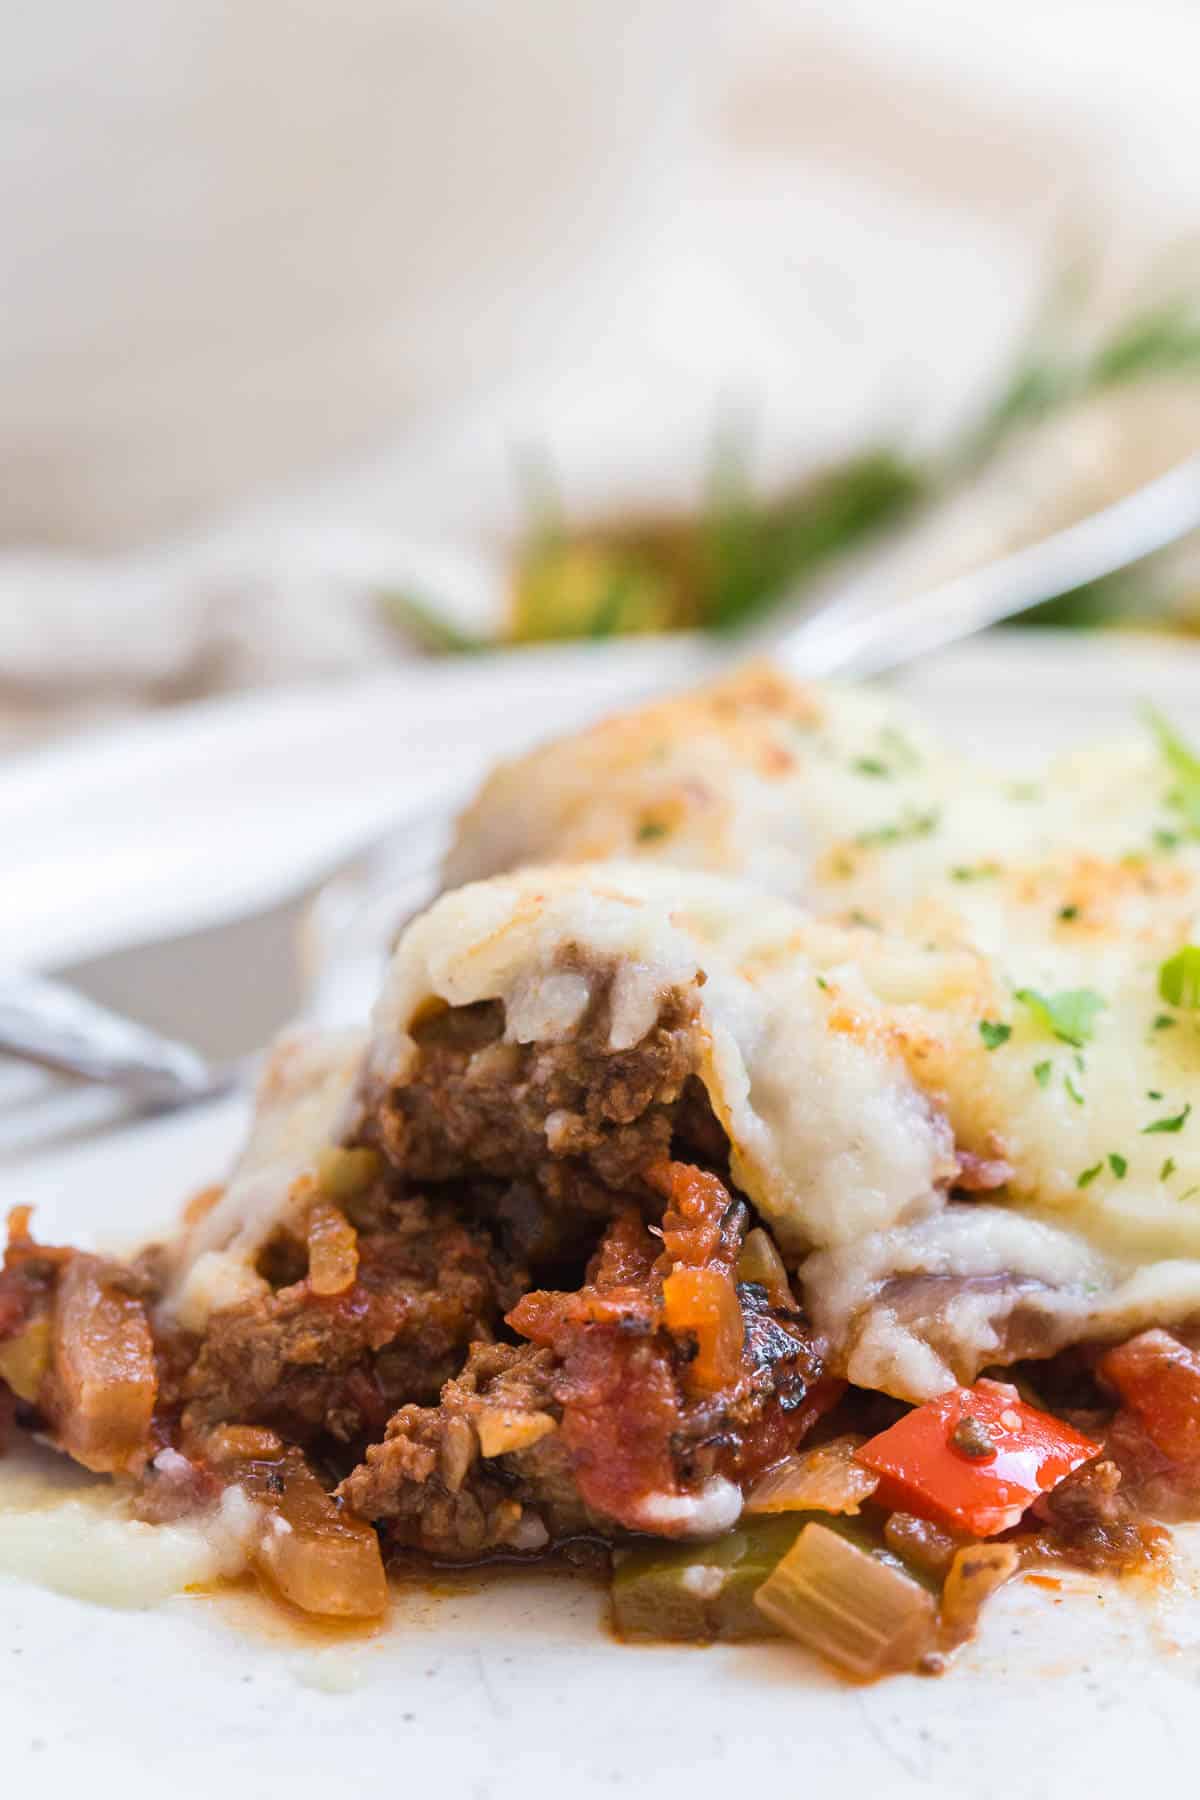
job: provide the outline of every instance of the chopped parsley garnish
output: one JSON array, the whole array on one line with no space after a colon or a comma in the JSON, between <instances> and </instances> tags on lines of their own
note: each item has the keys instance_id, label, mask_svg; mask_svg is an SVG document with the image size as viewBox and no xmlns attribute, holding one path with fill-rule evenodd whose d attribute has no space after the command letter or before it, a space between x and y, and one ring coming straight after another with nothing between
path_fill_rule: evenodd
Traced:
<instances>
[{"instance_id":1,"label":"chopped parsley garnish","mask_svg":"<svg viewBox=\"0 0 1200 1800\"><path fill-rule=\"evenodd\" d=\"M1081 1172L1077 1178L1077 1188L1087 1188L1101 1172L1104 1165L1100 1162Z\"/></svg>"},{"instance_id":2,"label":"chopped parsley garnish","mask_svg":"<svg viewBox=\"0 0 1200 1800\"><path fill-rule=\"evenodd\" d=\"M1034 1066L1033 1073L1035 1079L1040 1087L1047 1088L1052 1075L1053 1066L1050 1060L1042 1060Z\"/></svg>"},{"instance_id":3,"label":"chopped parsley garnish","mask_svg":"<svg viewBox=\"0 0 1200 1800\"><path fill-rule=\"evenodd\" d=\"M821 991L829 991L829 983L822 975L816 975L816 984Z\"/></svg>"},{"instance_id":4,"label":"chopped parsley garnish","mask_svg":"<svg viewBox=\"0 0 1200 1800\"><path fill-rule=\"evenodd\" d=\"M1031 1010L1042 1026L1061 1041L1079 1047L1092 1037L1096 1015L1107 1005L1103 997L1091 989L1068 990L1047 995L1030 988L1023 988L1016 991L1016 998Z\"/></svg>"},{"instance_id":5,"label":"chopped parsley garnish","mask_svg":"<svg viewBox=\"0 0 1200 1800\"><path fill-rule=\"evenodd\" d=\"M660 820L646 819L638 826L636 832L636 842L643 843L660 840L668 834L668 826Z\"/></svg>"},{"instance_id":6,"label":"chopped parsley garnish","mask_svg":"<svg viewBox=\"0 0 1200 1800\"><path fill-rule=\"evenodd\" d=\"M879 741L889 751L898 767L911 770L920 766L922 759L920 755L904 734L893 725L883 726L879 733Z\"/></svg>"},{"instance_id":7,"label":"chopped parsley garnish","mask_svg":"<svg viewBox=\"0 0 1200 1800\"><path fill-rule=\"evenodd\" d=\"M940 816L936 809L924 812L908 811L895 821L862 831L852 841L861 848L886 847L932 835L937 828Z\"/></svg>"},{"instance_id":8,"label":"chopped parsley garnish","mask_svg":"<svg viewBox=\"0 0 1200 1800\"><path fill-rule=\"evenodd\" d=\"M1170 1179L1176 1170L1177 1165L1174 1157L1167 1157L1164 1161L1159 1173L1159 1180L1164 1182Z\"/></svg>"},{"instance_id":9,"label":"chopped parsley garnish","mask_svg":"<svg viewBox=\"0 0 1200 1800\"><path fill-rule=\"evenodd\" d=\"M1078 918L1080 909L1077 905L1071 904L1060 907L1057 914L1058 919L1062 922L1071 922Z\"/></svg>"},{"instance_id":10,"label":"chopped parsley garnish","mask_svg":"<svg viewBox=\"0 0 1200 1800\"><path fill-rule=\"evenodd\" d=\"M1161 1090L1147 1090L1146 1097L1153 1101L1161 1101L1164 1096Z\"/></svg>"},{"instance_id":11,"label":"chopped parsley garnish","mask_svg":"<svg viewBox=\"0 0 1200 1800\"><path fill-rule=\"evenodd\" d=\"M1158 742L1159 749L1176 783L1166 797L1170 806L1183 814L1190 834L1200 838L1200 759L1164 716L1155 709L1147 708L1146 716Z\"/></svg>"},{"instance_id":12,"label":"chopped parsley garnish","mask_svg":"<svg viewBox=\"0 0 1200 1800\"><path fill-rule=\"evenodd\" d=\"M1152 1029L1158 1031L1174 1027L1176 1023L1175 1019L1166 1014L1157 1014L1153 1022Z\"/></svg>"},{"instance_id":13,"label":"chopped parsley garnish","mask_svg":"<svg viewBox=\"0 0 1200 1800\"><path fill-rule=\"evenodd\" d=\"M1188 1119L1192 1110L1191 1103L1187 1103L1180 1113L1154 1122L1142 1129L1142 1135L1165 1134L1165 1133L1176 1134L1182 1130Z\"/></svg>"},{"instance_id":14,"label":"chopped parsley garnish","mask_svg":"<svg viewBox=\"0 0 1200 1800\"><path fill-rule=\"evenodd\" d=\"M877 778L890 778L892 771L882 760L876 757L865 756L857 758L851 766L857 774Z\"/></svg>"},{"instance_id":15,"label":"chopped parsley garnish","mask_svg":"<svg viewBox=\"0 0 1200 1800\"><path fill-rule=\"evenodd\" d=\"M979 1032L987 1051L994 1051L1011 1038L1012 1027L1005 1023L982 1019L979 1023Z\"/></svg>"},{"instance_id":16,"label":"chopped parsley garnish","mask_svg":"<svg viewBox=\"0 0 1200 1800\"><path fill-rule=\"evenodd\" d=\"M1064 1086L1067 1093L1074 1103L1081 1106L1084 1104L1084 1097L1075 1085L1071 1076L1067 1073L1064 1077Z\"/></svg>"},{"instance_id":17,"label":"chopped parsley garnish","mask_svg":"<svg viewBox=\"0 0 1200 1800\"><path fill-rule=\"evenodd\" d=\"M1165 851L1172 851L1178 848L1182 841L1180 833L1163 827L1156 827L1153 832L1153 841L1156 847Z\"/></svg>"},{"instance_id":18,"label":"chopped parsley garnish","mask_svg":"<svg viewBox=\"0 0 1200 1800\"><path fill-rule=\"evenodd\" d=\"M1187 945L1161 964L1158 975L1158 992L1163 1000L1175 1007L1190 1010L1200 1007L1200 946Z\"/></svg>"},{"instance_id":19,"label":"chopped parsley garnish","mask_svg":"<svg viewBox=\"0 0 1200 1800\"><path fill-rule=\"evenodd\" d=\"M1109 1153L1107 1160L1110 1168L1116 1179L1125 1179L1128 1169L1128 1163L1125 1157L1117 1153Z\"/></svg>"},{"instance_id":20,"label":"chopped parsley garnish","mask_svg":"<svg viewBox=\"0 0 1200 1800\"><path fill-rule=\"evenodd\" d=\"M1200 1185L1194 1185L1177 1196L1177 1201L1181 1203L1189 1200L1200 1194Z\"/></svg>"},{"instance_id":21,"label":"chopped parsley garnish","mask_svg":"<svg viewBox=\"0 0 1200 1800\"><path fill-rule=\"evenodd\" d=\"M1000 872L1000 865L993 862L986 862L974 865L957 865L950 870L953 881L964 883L996 877Z\"/></svg>"}]
</instances>

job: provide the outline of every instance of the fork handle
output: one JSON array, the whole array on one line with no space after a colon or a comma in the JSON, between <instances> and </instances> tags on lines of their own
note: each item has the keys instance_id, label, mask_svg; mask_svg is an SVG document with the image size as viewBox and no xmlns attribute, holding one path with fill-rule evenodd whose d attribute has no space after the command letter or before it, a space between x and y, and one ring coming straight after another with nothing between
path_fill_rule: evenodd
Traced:
<instances>
[{"instance_id":1,"label":"fork handle","mask_svg":"<svg viewBox=\"0 0 1200 1800\"><path fill-rule=\"evenodd\" d=\"M12 973L0 976L0 1053L83 1081L115 1087L139 1105L165 1108L218 1092L230 1083L228 1075L213 1068L193 1050L96 1004L65 984L32 975Z\"/></svg>"},{"instance_id":2,"label":"fork handle","mask_svg":"<svg viewBox=\"0 0 1200 1800\"><path fill-rule=\"evenodd\" d=\"M859 588L842 591L796 623L785 607L769 621L755 645L804 676L867 676L882 673L1136 562L1200 526L1200 454L1193 454L1156 478L1099 511L1039 541L907 599L871 579Z\"/></svg>"}]
</instances>

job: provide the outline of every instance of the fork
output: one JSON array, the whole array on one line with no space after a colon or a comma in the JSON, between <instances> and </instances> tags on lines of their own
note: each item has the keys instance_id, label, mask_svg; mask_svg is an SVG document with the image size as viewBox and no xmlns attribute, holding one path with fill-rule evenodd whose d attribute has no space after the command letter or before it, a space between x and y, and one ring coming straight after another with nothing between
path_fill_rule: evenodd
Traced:
<instances>
[{"instance_id":1,"label":"fork","mask_svg":"<svg viewBox=\"0 0 1200 1800\"><path fill-rule=\"evenodd\" d=\"M767 655L787 670L803 677L874 676L1130 565L1200 526L1200 452L1120 500L1041 541L923 592L902 606L877 584L852 588L797 617L797 603L781 603L767 622L703 657L699 671L712 676L749 656ZM445 796L436 806L408 812L385 836L291 898L252 917L263 926L303 922L308 948L306 1016L322 1024L363 1008L378 974L379 949L437 892L439 865L453 828L454 806ZM187 1105L227 1091L244 1080L253 1059L213 1064L191 1048L95 1003L65 982L26 974L0 976L0 1055L114 1089L139 1110Z\"/></svg>"}]
</instances>

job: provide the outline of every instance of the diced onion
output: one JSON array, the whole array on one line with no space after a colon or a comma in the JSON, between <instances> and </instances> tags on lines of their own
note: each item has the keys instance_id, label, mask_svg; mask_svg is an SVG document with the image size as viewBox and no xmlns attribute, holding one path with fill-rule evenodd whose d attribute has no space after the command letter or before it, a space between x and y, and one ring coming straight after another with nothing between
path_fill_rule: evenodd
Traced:
<instances>
[{"instance_id":1,"label":"diced onion","mask_svg":"<svg viewBox=\"0 0 1200 1800\"><path fill-rule=\"evenodd\" d=\"M941 1623L947 1647L966 1641L974 1634L982 1607L991 1594L1017 1572L1021 1559L1019 1550L1013 1544L982 1543L961 1547L954 1556L944 1582L941 1606Z\"/></svg>"},{"instance_id":2,"label":"diced onion","mask_svg":"<svg viewBox=\"0 0 1200 1800\"><path fill-rule=\"evenodd\" d=\"M54 1421L61 1444L76 1460L95 1472L108 1473L137 1470L145 1461L158 1382L152 1340L144 1309L138 1301L103 1280L103 1265L93 1258L79 1254L68 1261L58 1282L53 1329L52 1384Z\"/></svg>"},{"instance_id":3,"label":"diced onion","mask_svg":"<svg viewBox=\"0 0 1200 1800\"><path fill-rule=\"evenodd\" d=\"M874 1493L879 1478L853 1460L855 1451L863 1440L850 1434L790 1456L767 1472L746 1496L744 1511L750 1515L816 1510L837 1514L858 1514L862 1501Z\"/></svg>"},{"instance_id":4,"label":"diced onion","mask_svg":"<svg viewBox=\"0 0 1200 1800\"><path fill-rule=\"evenodd\" d=\"M909 1565L937 1578L944 1578L958 1549L962 1547L962 1537L957 1538L944 1528L918 1516L898 1511L889 1514L883 1528L884 1541L887 1548Z\"/></svg>"},{"instance_id":5,"label":"diced onion","mask_svg":"<svg viewBox=\"0 0 1200 1800\"><path fill-rule=\"evenodd\" d=\"M287 1452L286 1464L247 1465L240 1473L240 1483L264 1509L251 1560L290 1602L307 1612L326 1617L373 1618L386 1610L388 1590L378 1539L370 1525L339 1508L296 1452Z\"/></svg>"},{"instance_id":6,"label":"diced onion","mask_svg":"<svg viewBox=\"0 0 1200 1800\"><path fill-rule=\"evenodd\" d=\"M301 1532L290 1526L284 1513L270 1516L253 1559L268 1574L285 1598L305 1612L326 1617L376 1617L387 1608L387 1588L377 1540L369 1526L356 1521L355 1528L336 1533Z\"/></svg>"},{"instance_id":7,"label":"diced onion","mask_svg":"<svg viewBox=\"0 0 1200 1800\"><path fill-rule=\"evenodd\" d=\"M465 1481L478 1452L478 1439L473 1424L461 1414L452 1413L446 1418L438 1453L438 1472L444 1485L450 1493L457 1493Z\"/></svg>"},{"instance_id":8,"label":"diced onion","mask_svg":"<svg viewBox=\"0 0 1200 1800\"><path fill-rule=\"evenodd\" d=\"M348 1290L356 1279L358 1267L357 1233L338 1207L326 1200L318 1200L310 1212L307 1231L307 1243L309 1263L309 1283L313 1293L320 1296L334 1296Z\"/></svg>"},{"instance_id":9,"label":"diced onion","mask_svg":"<svg viewBox=\"0 0 1200 1800\"><path fill-rule=\"evenodd\" d=\"M51 1329L49 1317L42 1316L29 1321L17 1335L0 1344L0 1377L20 1400L32 1404L36 1402L41 1383L49 1367L51 1351Z\"/></svg>"},{"instance_id":10,"label":"diced onion","mask_svg":"<svg viewBox=\"0 0 1200 1800\"><path fill-rule=\"evenodd\" d=\"M233 1424L222 1424L213 1428L204 1438L204 1454L209 1461L219 1464L240 1460L277 1461L284 1457L284 1445L282 1439L270 1428Z\"/></svg>"},{"instance_id":11,"label":"diced onion","mask_svg":"<svg viewBox=\"0 0 1200 1800\"><path fill-rule=\"evenodd\" d=\"M532 1411L485 1405L475 1414L474 1422L483 1458L490 1458L528 1448L557 1429L556 1421L552 1415L543 1411Z\"/></svg>"},{"instance_id":12,"label":"diced onion","mask_svg":"<svg viewBox=\"0 0 1200 1800\"><path fill-rule=\"evenodd\" d=\"M794 1309L795 1303L784 1263L771 1236L762 1227L755 1227L747 1235L742 1246L736 1268L738 1282L757 1284L765 1289L772 1306Z\"/></svg>"},{"instance_id":13,"label":"diced onion","mask_svg":"<svg viewBox=\"0 0 1200 1800\"><path fill-rule=\"evenodd\" d=\"M820 1524L810 1523L754 1596L756 1605L773 1624L846 1674L863 1680L914 1667L933 1642L936 1622L932 1597L913 1579Z\"/></svg>"}]
</instances>

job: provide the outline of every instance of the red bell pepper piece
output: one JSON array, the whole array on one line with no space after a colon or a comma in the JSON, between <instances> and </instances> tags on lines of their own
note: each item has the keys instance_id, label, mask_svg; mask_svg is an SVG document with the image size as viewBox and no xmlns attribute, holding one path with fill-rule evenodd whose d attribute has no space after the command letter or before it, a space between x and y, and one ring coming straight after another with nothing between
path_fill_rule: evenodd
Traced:
<instances>
[{"instance_id":1,"label":"red bell pepper piece","mask_svg":"<svg viewBox=\"0 0 1200 1800\"><path fill-rule=\"evenodd\" d=\"M1148 1437L1168 1458L1181 1463L1200 1461L1200 1355L1166 1332L1157 1329L1144 1332L1104 1354L1098 1365L1098 1374L1115 1389L1125 1406L1137 1417Z\"/></svg>"},{"instance_id":2,"label":"red bell pepper piece","mask_svg":"<svg viewBox=\"0 0 1200 1800\"><path fill-rule=\"evenodd\" d=\"M881 1478L873 1499L889 1509L912 1513L956 1531L983 1538L1013 1527L1037 1496L1052 1489L1071 1472L1098 1454L1101 1447L1054 1417L1022 1403L1011 1385L982 1379L972 1388L956 1388L909 1412L894 1425L860 1447L855 1458Z\"/></svg>"}]
</instances>

